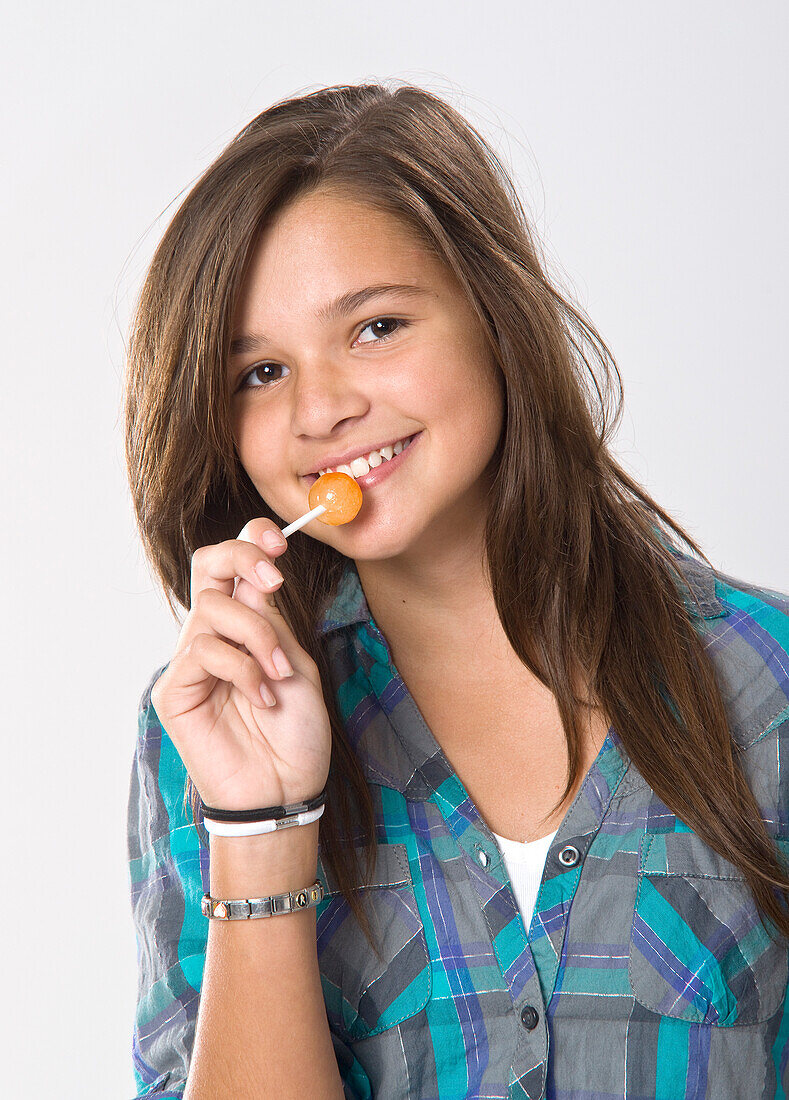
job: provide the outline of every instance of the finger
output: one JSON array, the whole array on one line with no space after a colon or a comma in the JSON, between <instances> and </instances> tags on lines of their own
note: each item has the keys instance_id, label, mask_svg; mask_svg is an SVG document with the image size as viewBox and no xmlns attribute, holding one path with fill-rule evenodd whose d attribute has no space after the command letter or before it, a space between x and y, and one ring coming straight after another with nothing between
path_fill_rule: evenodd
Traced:
<instances>
[{"instance_id":1,"label":"finger","mask_svg":"<svg viewBox=\"0 0 789 1100\"><path fill-rule=\"evenodd\" d=\"M193 604L202 590L212 588L232 596L234 592L236 577L243 577L254 584L258 584L273 592L282 582L282 575L273 563L270 552L265 551L260 544L246 539L229 539L221 543L198 548L191 557L190 599ZM278 528L269 520L251 521L244 530L256 524L254 530L259 541L266 532L278 532Z\"/></svg>"},{"instance_id":2,"label":"finger","mask_svg":"<svg viewBox=\"0 0 789 1100\"><path fill-rule=\"evenodd\" d=\"M191 640L188 646L174 657L171 666L177 662L177 667L172 671L180 688L187 690L212 677L234 685L255 708L266 708L272 705L266 698L275 701L261 668L253 655L241 653L226 642L211 633L199 633Z\"/></svg>"},{"instance_id":3,"label":"finger","mask_svg":"<svg viewBox=\"0 0 789 1100\"><path fill-rule=\"evenodd\" d=\"M251 544L262 547L269 560L279 555L286 549L288 544L280 529L269 521L260 517L249 521L238 535L238 541L247 541ZM232 598L236 598L241 577L236 579ZM282 614L281 610L273 598L267 604ZM291 629L290 624L285 617L289 632ZM277 586L271 585L271 591L275 591Z\"/></svg>"},{"instance_id":4,"label":"finger","mask_svg":"<svg viewBox=\"0 0 789 1100\"><path fill-rule=\"evenodd\" d=\"M276 629L280 645L294 670L311 678L314 666L312 659L304 650L295 635L286 617L275 601L275 594L267 594L245 580L239 577L233 599L244 604L258 614L269 616Z\"/></svg>"},{"instance_id":5,"label":"finger","mask_svg":"<svg viewBox=\"0 0 789 1100\"><path fill-rule=\"evenodd\" d=\"M257 518L248 522L238 536L238 541L248 542L252 545L262 546L267 559L280 554L287 548L287 542L277 526L265 518ZM298 649L303 653L285 613L272 595L266 602L265 606L272 609L288 633L283 641ZM281 587L276 583L257 585L258 576L251 580L246 574L244 578L249 582L251 588L259 587L262 591L273 593ZM240 574L235 580L232 594L234 599L238 599L238 592L242 578ZM249 605L260 609L260 600L249 601ZM284 647L292 663L293 659L290 648ZM274 542L268 544L267 539L273 536ZM243 590L249 591L246 585Z\"/></svg>"},{"instance_id":6,"label":"finger","mask_svg":"<svg viewBox=\"0 0 789 1100\"><path fill-rule=\"evenodd\" d=\"M262 614L214 589L207 588L202 591L186 619L177 643L177 653L189 647L196 637L205 633L214 635L230 645L239 644L255 659L264 673L274 681L289 678L279 672L273 658L274 649L281 648L279 633L281 620L275 624L272 609L268 607Z\"/></svg>"},{"instance_id":7,"label":"finger","mask_svg":"<svg viewBox=\"0 0 789 1100\"><path fill-rule=\"evenodd\" d=\"M241 541L247 541L263 549L270 558L276 557L287 549L287 541L276 524L264 517L255 517L247 523L237 537Z\"/></svg>"}]
</instances>

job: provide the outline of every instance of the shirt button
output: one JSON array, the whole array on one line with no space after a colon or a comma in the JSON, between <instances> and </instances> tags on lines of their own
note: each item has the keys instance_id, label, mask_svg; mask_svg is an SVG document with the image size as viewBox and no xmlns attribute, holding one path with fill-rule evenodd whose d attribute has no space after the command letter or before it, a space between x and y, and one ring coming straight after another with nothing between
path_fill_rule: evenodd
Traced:
<instances>
[{"instance_id":1,"label":"shirt button","mask_svg":"<svg viewBox=\"0 0 789 1100\"><path fill-rule=\"evenodd\" d=\"M578 861L580 857L578 849L572 845L566 845L560 852L558 857L560 862L566 867L574 866Z\"/></svg>"},{"instance_id":2,"label":"shirt button","mask_svg":"<svg viewBox=\"0 0 789 1100\"><path fill-rule=\"evenodd\" d=\"M476 853L476 857L478 861L482 867L486 867L489 862L489 855L484 849L480 848Z\"/></svg>"},{"instance_id":3,"label":"shirt button","mask_svg":"<svg viewBox=\"0 0 789 1100\"><path fill-rule=\"evenodd\" d=\"M526 1005L521 1012L521 1020L525 1028L532 1030L536 1027L539 1020L539 1015L536 1009L530 1005Z\"/></svg>"}]
</instances>

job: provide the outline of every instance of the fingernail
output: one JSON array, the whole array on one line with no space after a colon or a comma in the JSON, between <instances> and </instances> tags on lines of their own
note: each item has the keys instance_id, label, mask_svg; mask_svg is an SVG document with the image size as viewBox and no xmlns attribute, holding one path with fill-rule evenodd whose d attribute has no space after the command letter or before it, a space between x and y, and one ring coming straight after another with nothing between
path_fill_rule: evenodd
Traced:
<instances>
[{"instance_id":1,"label":"fingernail","mask_svg":"<svg viewBox=\"0 0 789 1100\"><path fill-rule=\"evenodd\" d=\"M264 547L270 550L277 550L285 547L287 543L284 537L272 531L264 533L261 540Z\"/></svg>"},{"instance_id":2,"label":"fingernail","mask_svg":"<svg viewBox=\"0 0 789 1100\"><path fill-rule=\"evenodd\" d=\"M280 647L276 647L272 654L273 663L279 674L284 677L288 677L293 675L293 670L286 656Z\"/></svg>"},{"instance_id":3,"label":"fingernail","mask_svg":"<svg viewBox=\"0 0 789 1100\"><path fill-rule=\"evenodd\" d=\"M268 562L261 561L255 566L255 570L262 583L268 586L279 584L283 579L281 574L273 565Z\"/></svg>"}]
</instances>

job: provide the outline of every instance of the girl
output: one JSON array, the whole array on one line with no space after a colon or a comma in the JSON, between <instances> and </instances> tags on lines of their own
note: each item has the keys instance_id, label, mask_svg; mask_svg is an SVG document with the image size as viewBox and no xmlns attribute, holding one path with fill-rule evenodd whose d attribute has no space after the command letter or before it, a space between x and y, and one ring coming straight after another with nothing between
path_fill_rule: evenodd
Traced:
<instances>
[{"instance_id":1,"label":"girl","mask_svg":"<svg viewBox=\"0 0 789 1100\"><path fill-rule=\"evenodd\" d=\"M486 142L450 106L418 87L330 87L265 110L236 137L194 186L163 235L141 292L130 344L126 413L128 470L141 538L169 599L188 609L171 662L156 671L142 697L129 807L129 854L140 973L133 1055L139 1096L203 1098L677 1098L783 1097L789 1074L786 749L789 745L789 597L716 572L691 537L616 463L607 443L621 413L621 383L612 355L587 319L550 284L514 188ZM308 510L308 488L321 471L340 468L358 480L364 503L355 520L335 527L315 519L284 541L278 531ZM614 415L609 407L614 374L620 384Z\"/></svg>"}]
</instances>

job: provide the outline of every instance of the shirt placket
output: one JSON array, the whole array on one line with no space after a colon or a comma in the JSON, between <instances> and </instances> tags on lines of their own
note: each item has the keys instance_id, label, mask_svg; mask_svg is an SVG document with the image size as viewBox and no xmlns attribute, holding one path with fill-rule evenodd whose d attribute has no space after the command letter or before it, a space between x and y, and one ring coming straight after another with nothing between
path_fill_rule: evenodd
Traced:
<instances>
[{"instance_id":1,"label":"shirt placket","mask_svg":"<svg viewBox=\"0 0 789 1100\"><path fill-rule=\"evenodd\" d=\"M498 964L519 1022L517 1046L510 1071L509 1097L536 1100L545 1096L550 1037L545 1013L554 989L569 914L587 852L604 819L615 792L627 770L628 760L612 727L575 798L567 812L548 852L530 927L531 941L526 933L508 872L497 843L462 783L439 747L393 664L385 638L372 621L367 622L357 637L373 664L366 672L380 703L385 704L390 725L413 760L414 768L407 786L414 791L418 785L427 788L460 849L481 908ZM411 734L402 727L401 711L394 703L395 693L410 715L408 723Z\"/></svg>"},{"instance_id":2,"label":"shirt placket","mask_svg":"<svg viewBox=\"0 0 789 1100\"><path fill-rule=\"evenodd\" d=\"M477 894L497 960L521 1027L509 1082L509 1097L537 1100L545 1095L550 1038L546 1010L554 989L570 908L579 882L586 854L602 823L627 766L610 732L559 828L547 856L528 936L524 927L507 868L493 836L458 777L454 773L436 790L435 800L464 857L471 882Z\"/></svg>"}]
</instances>

